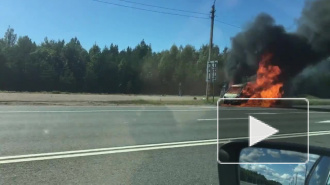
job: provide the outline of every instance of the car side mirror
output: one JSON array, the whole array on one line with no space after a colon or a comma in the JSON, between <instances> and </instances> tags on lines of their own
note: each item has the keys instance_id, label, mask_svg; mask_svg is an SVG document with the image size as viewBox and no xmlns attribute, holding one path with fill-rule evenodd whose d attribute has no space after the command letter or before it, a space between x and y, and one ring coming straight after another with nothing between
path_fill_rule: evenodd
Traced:
<instances>
[{"instance_id":1,"label":"car side mirror","mask_svg":"<svg viewBox=\"0 0 330 185\"><path fill-rule=\"evenodd\" d=\"M330 150L325 148L315 147L310 147L309 149L310 153L308 157L307 152L308 154L306 145L303 145L288 143L265 141L259 143L250 148L247 141L237 141L228 143L220 147L218 153L219 161L218 168L220 184L275 184L315 184L313 182L318 181L318 184L326 184L330 182L329 178L330 166Z\"/></svg>"}]
</instances>

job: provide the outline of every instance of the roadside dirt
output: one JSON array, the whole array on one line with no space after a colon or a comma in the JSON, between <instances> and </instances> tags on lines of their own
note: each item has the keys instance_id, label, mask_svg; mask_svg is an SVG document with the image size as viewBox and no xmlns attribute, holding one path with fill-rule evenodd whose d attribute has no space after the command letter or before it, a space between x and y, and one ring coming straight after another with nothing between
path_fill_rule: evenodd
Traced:
<instances>
[{"instance_id":1,"label":"roadside dirt","mask_svg":"<svg viewBox=\"0 0 330 185\"><path fill-rule=\"evenodd\" d=\"M142 104L145 102L151 102L155 103L160 102L188 102L197 100L201 101L203 97L199 96L171 96L149 95L137 95L103 94L63 94L41 93L34 93L24 92L20 93L14 92L0 92L0 104L3 105L75 105L105 105L128 104ZM196 97L196 100L193 99Z\"/></svg>"}]
</instances>

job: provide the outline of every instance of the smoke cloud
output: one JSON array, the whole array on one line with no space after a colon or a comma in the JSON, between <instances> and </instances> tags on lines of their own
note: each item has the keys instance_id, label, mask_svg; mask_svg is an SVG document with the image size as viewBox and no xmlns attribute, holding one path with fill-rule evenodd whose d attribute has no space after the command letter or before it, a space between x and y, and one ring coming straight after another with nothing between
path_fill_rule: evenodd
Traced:
<instances>
[{"instance_id":1,"label":"smoke cloud","mask_svg":"<svg viewBox=\"0 0 330 185\"><path fill-rule=\"evenodd\" d=\"M298 22L298 28L297 33L307 38L313 49L318 52L324 57L330 55L330 0L313 0L315 1L307 0L304 8L302 12L302 15Z\"/></svg>"},{"instance_id":2,"label":"smoke cloud","mask_svg":"<svg viewBox=\"0 0 330 185\"><path fill-rule=\"evenodd\" d=\"M288 83L302 71L307 67L314 65L330 56L330 0L307 0L301 16L298 21L298 30L294 33L287 33L283 26L276 24L274 19L270 15L263 13L257 16L255 20L242 32L236 35L232 40L232 48L225 67L227 79L235 83L240 83L246 77L255 75L257 70L259 62L263 54L270 53L274 55L270 64L279 66L282 71L280 80L284 82L284 86L288 86Z\"/></svg>"},{"instance_id":3,"label":"smoke cloud","mask_svg":"<svg viewBox=\"0 0 330 185\"><path fill-rule=\"evenodd\" d=\"M316 96L322 98L327 98L329 97L330 87L330 58L324 60L313 66L306 67L303 71L294 78L291 83L292 85L291 94L298 96L301 95L307 95L307 94Z\"/></svg>"}]
</instances>

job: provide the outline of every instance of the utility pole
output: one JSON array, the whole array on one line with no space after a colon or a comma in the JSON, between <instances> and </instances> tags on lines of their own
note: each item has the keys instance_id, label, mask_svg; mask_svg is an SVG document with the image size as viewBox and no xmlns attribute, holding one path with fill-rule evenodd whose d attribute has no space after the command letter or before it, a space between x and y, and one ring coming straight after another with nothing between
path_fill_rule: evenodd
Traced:
<instances>
[{"instance_id":1,"label":"utility pole","mask_svg":"<svg viewBox=\"0 0 330 185\"><path fill-rule=\"evenodd\" d=\"M214 21L215 5L215 1L217 0L214 0L214 2L212 6L211 15L211 24L210 37L209 48L209 52L207 64L208 66L208 64L211 60L211 54L213 43L213 33ZM206 86L206 98L208 102L209 94L210 83L208 79ZM210 80L212 79L213 81L212 76ZM207 72L208 74L208 71Z\"/></svg>"}]
</instances>

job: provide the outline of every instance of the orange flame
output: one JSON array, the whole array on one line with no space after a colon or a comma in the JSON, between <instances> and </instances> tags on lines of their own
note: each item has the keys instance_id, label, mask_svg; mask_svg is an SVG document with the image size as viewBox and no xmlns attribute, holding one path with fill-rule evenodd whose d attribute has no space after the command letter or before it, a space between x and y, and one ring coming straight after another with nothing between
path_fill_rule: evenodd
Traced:
<instances>
[{"instance_id":1,"label":"orange flame","mask_svg":"<svg viewBox=\"0 0 330 185\"><path fill-rule=\"evenodd\" d=\"M272 59L272 54L267 54L263 56L261 62L260 60L259 67L257 73L257 77L256 82L249 82L246 86L242 91L243 97L250 98L281 98L284 92L282 91L283 83L278 81L278 77L281 73L280 67L276 66L270 65L271 57ZM241 105L242 106L253 106L270 107L276 104L276 100L248 100L247 102Z\"/></svg>"}]
</instances>

